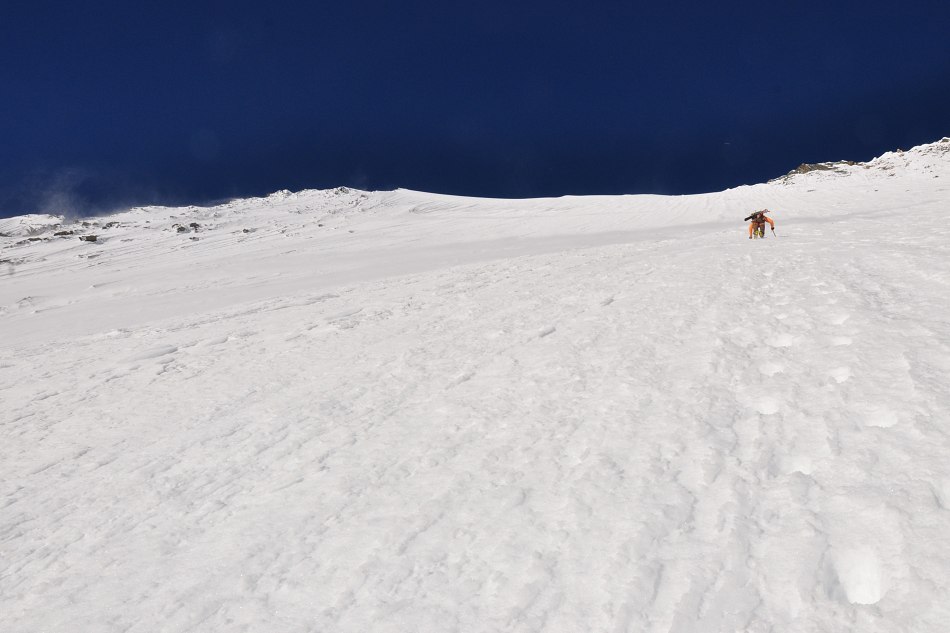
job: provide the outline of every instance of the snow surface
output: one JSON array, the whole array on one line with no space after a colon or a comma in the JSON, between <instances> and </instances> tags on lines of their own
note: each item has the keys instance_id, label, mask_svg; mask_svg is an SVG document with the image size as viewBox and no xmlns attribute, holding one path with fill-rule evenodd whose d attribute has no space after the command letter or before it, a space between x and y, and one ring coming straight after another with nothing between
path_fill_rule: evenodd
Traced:
<instances>
[{"instance_id":1,"label":"snow surface","mask_svg":"<svg viewBox=\"0 0 950 633\"><path fill-rule=\"evenodd\" d=\"M872 161L707 195L488 200L411 192L304 191L201 208L141 208L80 223L42 215L0 221L0 504L0 632L50 631L610 631L689 632L948 631L950 615L950 139ZM741 217L767 205L773 212L778 237L749 241Z\"/></svg>"}]
</instances>

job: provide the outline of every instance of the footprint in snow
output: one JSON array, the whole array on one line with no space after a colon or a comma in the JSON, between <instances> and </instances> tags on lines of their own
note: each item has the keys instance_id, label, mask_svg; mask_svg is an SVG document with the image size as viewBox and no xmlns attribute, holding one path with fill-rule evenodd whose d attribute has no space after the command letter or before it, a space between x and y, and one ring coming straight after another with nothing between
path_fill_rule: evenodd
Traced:
<instances>
[{"instance_id":1,"label":"footprint in snow","mask_svg":"<svg viewBox=\"0 0 950 633\"><path fill-rule=\"evenodd\" d=\"M850 315L846 313L839 313L831 315L827 318L828 323L832 325L841 325L847 321L850 317Z\"/></svg>"},{"instance_id":2,"label":"footprint in snow","mask_svg":"<svg viewBox=\"0 0 950 633\"><path fill-rule=\"evenodd\" d=\"M899 419L897 414L888 408L881 406L870 405L865 407L861 413L866 425L871 427L888 428L892 427L898 423Z\"/></svg>"},{"instance_id":3,"label":"footprint in snow","mask_svg":"<svg viewBox=\"0 0 950 633\"><path fill-rule=\"evenodd\" d=\"M791 335L786 333L787 334L779 334L768 341L768 345L777 348L785 348L793 346L795 342L795 338Z\"/></svg>"},{"instance_id":4,"label":"footprint in snow","mask_svg":"<svg viewBox=\"0 0 950 633\"><path fill-rule=\"evenodd\" d=\"M950 510L950 478L945 478L931 482L931 489L934 496L935 505L945 510Z\"/></svg>"},{"instance_id":5,"label":"footprint in snow","mask_svg":"<svg viewBox=\"0 0 950 633\"><path fill-rule=\"evenodd\" d=\"M870 605L879 602L888 589L886 576L879 557L875 551L868 547L852 547L832 552L831 560L838 582L843 590L845 599L851 604Z\"/></svg>"},{"instance_id":6,"label":"footprint in snow","mask_svg":"<svg viewBox=\"0 0 950 633\"><path fill-rule=\"evenodd\" d=\"M778 363L772 362L764 362L759 367L759 371L763 374L767 376L772 376L776 374L784 372L784 366Z\"/></svg>"},{"instance_id":7,"label":"footprint in snow","mask_svg":"<svg viewBox=\"0 0 950 633\"><path fill-rule=\"evenodd\" d=\"M843 383L850 379L851 375L851 369L848 367L839 367L830 371L829 374L838 384Z\"/></svg>"},{"instance_id":8,"label":"footprint in snow","mask_svg":"<svg viewBox=\"0 0 950 633\"><path fill-rule=\"evenodd\" d=\"M471 380L475 375L475 371L467 370L456 377L447 384L445 388L450 389L460 385Z\"/></svg>"},{"instance_id":9,"label":"footprint in snow","mask_svg":"<svg viewBox=\"0 0 950 633\"><path fill-rule=\"evenodd\" d=\"M753 408L761 414L764 415L772 415L776 413L780 410L780 403L776 398L769 396L761 396L754 401Z\"/></svg>"},{"instance_id":10,"label":"footprint in snow","mask_svg":"<svg viewBox=\"0 0 950 633\"><path fill-rule=\"evenodd\" d=\"M790 475L794 473L799 473L805 475L810 475L813 471L813 464L810 457L803 455L785 455L776 458L773 464L773 471L783 475Z\"/></svg>"}]
</instances>

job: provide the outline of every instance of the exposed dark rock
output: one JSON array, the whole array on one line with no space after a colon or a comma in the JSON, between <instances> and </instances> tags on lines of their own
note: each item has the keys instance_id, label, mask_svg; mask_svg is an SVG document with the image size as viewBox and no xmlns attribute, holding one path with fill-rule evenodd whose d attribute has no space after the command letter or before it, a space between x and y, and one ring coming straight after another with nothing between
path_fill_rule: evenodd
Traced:
<instances>
[{"instance_id":1,"label":"exposed dark rock","mask_svg":"<svg viewBox=\"0 0 950 633\"><path fill-rule=\"evenodd\" d=\"M91 235L87 235L81 236L78 238L83 241L96 242L99 236L90 234Z\"/></svg>"},{"instance_id":2,"label":"exposed dark rock","mask_svg":"<svg viewBox=\"0 0 950 633\"><path fill-rule=\"evenodd\" d=\"M848 172L842 167L849 166L860 165L857 161L843 160L843 161L816 163L812 164L804 163L800 165L783 176L769 180L770 183L777 182L788 182L791 177L800 174L804 174L815 171L830 171L843 174Z\"/></svg>"},{"instance_id":3,"label":"exposed dark rock","mask_svg":"<svg viewBox=\"0 0 950 633\"><path fill-rule=\"evenodd\" d=\"M54 236L67 236L74 235L76 231L72 230L65 230L61 231L54 232Z\"/></svg>"},{"instance_id":4,"label":"exposed dark rock","mask_svg":"<svg viewBox=\"0 0 950 633\"><path fill-rule=\"evenodd\" d=\"M787 175L808 173L814 171L844 171L840 168L845 165L852 166L858 164L854 161L839 161L837 162L830 162L810 164L804 163L799 166L790 172Z\"/></svg>"}]
</instances>

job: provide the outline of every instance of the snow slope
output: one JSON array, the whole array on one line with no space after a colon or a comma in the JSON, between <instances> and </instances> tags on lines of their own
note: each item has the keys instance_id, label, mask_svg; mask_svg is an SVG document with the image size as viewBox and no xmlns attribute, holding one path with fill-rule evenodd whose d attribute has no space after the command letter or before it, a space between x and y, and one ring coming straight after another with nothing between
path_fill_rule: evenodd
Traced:
<instances>
[{"instance_id":1,"label":"snow slope","mask_svg":"<svg viewBox=\"0 0 950 633\"><path fill-rule=\"evenodd\" d=\"M950 606L950 139L871 161L706 195L487 200L411 192L304 191L201 208L143 208L80 223L42 215L0 220L0 526L0 631L625 631L678 632L947 631ZM765 205L773 210L778 237L749 242L740 218Z\"/></svg>"}]
</instances>

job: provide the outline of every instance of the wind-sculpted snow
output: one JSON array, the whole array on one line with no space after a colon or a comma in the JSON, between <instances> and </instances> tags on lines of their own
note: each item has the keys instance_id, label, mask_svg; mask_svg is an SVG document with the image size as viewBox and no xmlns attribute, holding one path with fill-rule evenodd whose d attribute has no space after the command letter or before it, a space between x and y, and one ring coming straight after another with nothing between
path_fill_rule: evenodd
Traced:
<instances>
[{"instance_id":1,"label":"wind-sculpted snow","mask_svg":"<svg viewBox=\"0 0 950 633\"><path fill-rule=\"evenodd\" d=\"M0 631L622 631L679 632L945 631L950 618L950 239L945 164L938 180L914 172L755 186L704 196L485 201L407 192L301 192L209 208L136 210L97 221L102 242L82 243L76 235L15 245L23 238L5 237L3 257L20 261L0 281ZM778 237L748 241L740 218L765 205L773 209Z\"/></svg>"}]
</instances>

